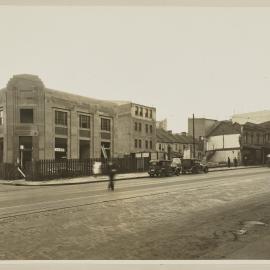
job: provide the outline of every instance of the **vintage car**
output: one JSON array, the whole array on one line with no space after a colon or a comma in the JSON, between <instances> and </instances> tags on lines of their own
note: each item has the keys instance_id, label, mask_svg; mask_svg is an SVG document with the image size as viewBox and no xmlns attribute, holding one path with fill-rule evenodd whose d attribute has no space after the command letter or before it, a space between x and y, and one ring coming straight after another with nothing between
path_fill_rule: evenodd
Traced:
<instances>
[{"instance_id":1,"label":"vintage car","mask_svg":"<svg viewBox=\"0 0 270 270\"><path fill-rule=\"evenodd\" d=\"M180 167L175 164L173 164L171 160L151 160L149 166L148 175L149 173L150 177L159 176L165 176L176 175L180 175Z\"/></svg>"},{"instance_id":2,"label":"vintage car","mask_svg":"<svg viewBox=\"0 0 270 270\"><path fill-rule=\"evenodd\" d=\"M202 173L200 172L208 173L208 169L207 165L204 164L199 161L201 160L193 159L182 159L181 162L181 170L182 174L189 173Z\"/></svg>"}]
</instances>

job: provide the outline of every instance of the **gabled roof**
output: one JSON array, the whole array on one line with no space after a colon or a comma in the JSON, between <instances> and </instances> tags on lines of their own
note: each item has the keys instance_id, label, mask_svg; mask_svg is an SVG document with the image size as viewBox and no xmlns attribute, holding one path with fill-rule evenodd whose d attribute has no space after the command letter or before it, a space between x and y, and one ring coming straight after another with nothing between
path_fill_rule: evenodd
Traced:
<instances>
[{"instance_id":1,"label":"gabled roof","mask_svg":"<svg viewBox=\"0 0 270 270\"><path fill-rule=\"evenodd\" d=\"M192 144L193 142L193 138L192 136L184 135L174 134L174 135L176 138L178 143L185 144ZM195 139L195 143L198 143L197 139Z\"/></svg>"},{"instance_id":2,"label":"gabled roof","mask_svg":"<svg viewBox=\"0 0 270 270\"><path fill-rule=\"evenodd\" d=\"M173 134L161 128L157 128L156 131L157 142L160 143L171 143L188 144L192 144L193 142L193 138L190 136L181 135L177 134ZM197 139L196 141L195 139L195 143L198 143Z\"/></svg>"},{"instance_id":3,"label":"gabled roof","mask_svg":"<svg viewBox=\"0 0 270 270\"><path fill-rule=\"evenodd\" d=\"M165 130L161 128L157 128L156 131L157 142L170 143L174 143L175 141L175 139L173 135L167 131L165 131Z\"/></svg>"},{"instance_id":4,"label":"gabled roof","mask_svg":"<svg viewBox=\"0 0 270 270\"><path fill-rule=\"evenodd\" d=\"M241 125L237 123L232 123L232 121L231 121L225 120L227 121L220 121L213 126L209 131L206 136L208 137L211 136L225 135L236 134L240 134L241 132Z\"/></svg>"}]
</instances>

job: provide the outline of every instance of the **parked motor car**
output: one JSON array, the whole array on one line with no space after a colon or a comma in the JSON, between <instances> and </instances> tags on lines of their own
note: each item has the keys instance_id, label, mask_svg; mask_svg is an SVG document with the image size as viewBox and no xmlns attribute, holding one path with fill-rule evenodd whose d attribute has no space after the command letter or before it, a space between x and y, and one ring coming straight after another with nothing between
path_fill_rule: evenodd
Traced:
<instances>
[{"instance_id":1,"label":"parked motor car","mask_svg":"<svg viewBox=\"0 0 270 270\"><path fill-rule=\"evenodd\" d=\"M165 176L176 175L180 175L180 166L175 166L177 165L173 164L171 160L151 160L149 166L148 175L149 173L150 177L159 176Z\"/></svg>"},{"instance_id":2,"label":"parked motor car","mask_svg":"<svg viewBox=\"0 0 270 270\"><path fill-rule=\"evenodd\" d=\"M181 170L182 174L189 173L202 173L200 172L208 173L208 166L204 164L199 160L195 159L182 159L181 162Z\"/></svg>"}]
</instances>

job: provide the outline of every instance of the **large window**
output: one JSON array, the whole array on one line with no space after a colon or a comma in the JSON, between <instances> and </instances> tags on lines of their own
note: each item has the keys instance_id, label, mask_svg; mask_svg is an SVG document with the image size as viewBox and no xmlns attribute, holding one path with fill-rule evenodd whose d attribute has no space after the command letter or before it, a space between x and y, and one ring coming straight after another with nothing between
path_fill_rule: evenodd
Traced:
<instances>
[{"instance_id":1,"label":"large window","mask_svg":"<svg viewBox=\"0 0 270 270\"><path fill-rule=\"evenodd\" d=\"M137 105L135 108L135 115L138 115L139 111L139 107Z\"/></svg>"},{"instance_id":2,"label":"large window","mask_svg":"<svg viewBox=\"0 0 270 270\"><path fill-rule=\"evenodd\" d=\"M33 123L33 109L20 109L20 122L23 123Z\"/></svg>"},{"instance_id":3,"label":"large window","mask_svg":"<svg viewBox=\"0 0 270 270\"><path fill-rule=\"evenodd\" d=\"M90 116L84 115L79 115L79 127L81 128L90 129Z\"/></svg>"},{"instance_id":4,"label":"large window","mask_svg":"<svg viewBox=\"0 0 270 270\"><path fill-rule=\"evenodd\" d=\"M150 133L154 132L153 131L153 128L151 124L149 127L150 129Z\"/></svg>"},{"instance_id":5,"label":"large window","mask_svg":"<svg viewBox=\"0 0 270 270\"><path fill-rule=\"evenodd\" d=\"M3 117L3 110L0 110L0 126L3 125L4 122Z\"/></svg>"},{"instance_id":6,"label":"large window","mask_svg":"<svg viewBox=\"0 0 270 270\"><path fill-rule=\"evenodd\" d=\"M148 149L148 141L146 139L145 144L145 148Z\"/></svg>"},{"instance_id":7,"label":"large window","mask_svg":"<svg viewBox=\"0 0 270 270\"><path fill-rule=\"evenodd\" d=\"M111 129L111 123L110 119L102 118L101 119L101 130L106 131L110 131Z\"/></svg>"},{"instance_id":8,"label":"large window","mask_svg":"<svg viewBox=\"0 0 270 270\"><path fill-rule=\"evenodd\" d=\"M145 132L148 133L148 124L145 124Z\"/></svg>"},{"instance_id":9,"label":"large window","mask_svg":"<svg viewBox=\"0 0 270 270\"><path fill-rule=\"evenodd\" d=\"M137 148L137 139L135 139L134 142L134 147Z\"/></svg>"},{"instance_id":10,"label":"large window","mask_svg":"<svg viewBox=\"0 0 270 270\"><path fill-rule=\"evenodd\" d=\"M143 116L143 109L144 108L140 107L140 116Z\"/></svg>"},{"instance_id":11,"label":"large window","mask_svg":"<svg viewBox=\"0 0 270 270\"><path fill-rule=\"evenodd\" d=\"M67 126L67 112L59 111L55 111L55 124L58 125Z\"/></svg>"},{"instance_id":12,"label":"large window","mask_svg":"<svg viewBox=\"0 0 270 270\"><path fill-rule=\"evenodd\" d=\"M148 109L146 109L145 112L145 117L148 118Z\"/></svg>"}]
</instances>

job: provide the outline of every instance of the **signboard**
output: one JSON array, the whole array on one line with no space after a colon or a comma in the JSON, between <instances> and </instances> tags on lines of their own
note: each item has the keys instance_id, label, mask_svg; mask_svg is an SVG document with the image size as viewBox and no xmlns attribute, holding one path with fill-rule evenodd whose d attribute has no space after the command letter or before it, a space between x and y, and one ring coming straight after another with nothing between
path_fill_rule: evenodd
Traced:
<instances>
[{"instance_id":1,"label":"signboard","mask_svg":"<svg viewBox=\"0 0 270 270\"><path fill-rule=\"evenodd\" d=\"M140 153L136 153L135 156L137 158L141 158L142 156L142 154Z\"/></svg>"},{"instance_id":2,"label":"signboard","mask_svg":"<svg viewBox=\"0 0 270 270\"><path fill-rule=\"evenodd\" d=\"M55 148L55 152L66 152L65 148Z\"/></svg>"},{"instance_id":3,"label":"signboard","mask_svg":"<svg viewBox=\"0 0 270 270\"><path fill-rule=\"evenodd\" d=\"M142 157L149 157L149 153L142 153Z\"/></svg>"}]
</instances>

